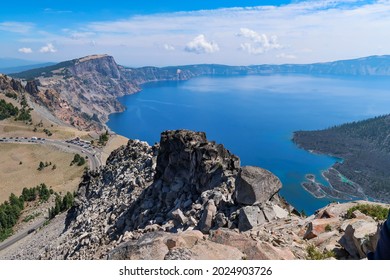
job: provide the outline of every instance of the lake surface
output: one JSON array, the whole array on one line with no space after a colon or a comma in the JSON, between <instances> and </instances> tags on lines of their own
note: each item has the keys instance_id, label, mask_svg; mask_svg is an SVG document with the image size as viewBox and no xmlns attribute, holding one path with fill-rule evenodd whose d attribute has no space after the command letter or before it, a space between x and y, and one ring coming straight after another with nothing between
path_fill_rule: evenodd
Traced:
<instances>
[{"instance_id":1,"label":"lake surface","mask_svg":"<svg viewBox=\"0 0 390 280\"><path fill-rule=\"evenodd\" d=\"M284 184L281 193L296 209L310 213L330 202L330 199L316 199L302 188L300 184L305 180L305 174L312 173L319 179L321 171L330 167L337 159L326 156L315 155L298 148L291 141L293 131L321 129L331 126L372 117L390 112L390 79L383 77L321 77L301 75L273 75L271 76L201 77L186 81L153 83L146 85L140 93L123 97L119 99L127 108L126 112L110 115L108 126L117 133L133 139L139 139L152 144L159 141L161 132L168 129L189 129L197 131L205 131L208 139L224 144L229 150L240 157L242 165L255 165L269 170L278 176Z\"/></svg>"}]
</instances>

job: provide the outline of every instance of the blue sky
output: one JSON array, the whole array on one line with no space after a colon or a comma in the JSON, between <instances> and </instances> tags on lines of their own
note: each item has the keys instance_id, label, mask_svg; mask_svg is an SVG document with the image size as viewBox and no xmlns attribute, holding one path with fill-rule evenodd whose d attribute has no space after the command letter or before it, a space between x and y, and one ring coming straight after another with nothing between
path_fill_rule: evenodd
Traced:
<instances>
[{"instance_id":1,"label":"blue sky","mask_svg":"<svg viewBox=\"0 0 390 280\"><path fill-rule=\"evenodd\" d=\"M114 56L119 63L130 66L154 65L158 66L201 63L216 63L236 65L243 65L269 63L304 63L345 59L380 54L390 54L390 0L365 1L357 0L265 1L244 0L240 1L214 0L150 1L97 1L53 0L25 1L2 2L0 13L0 57L12 57L37 61L60 61L97 53L106 53Z\"/></svg>"}]
</instances>

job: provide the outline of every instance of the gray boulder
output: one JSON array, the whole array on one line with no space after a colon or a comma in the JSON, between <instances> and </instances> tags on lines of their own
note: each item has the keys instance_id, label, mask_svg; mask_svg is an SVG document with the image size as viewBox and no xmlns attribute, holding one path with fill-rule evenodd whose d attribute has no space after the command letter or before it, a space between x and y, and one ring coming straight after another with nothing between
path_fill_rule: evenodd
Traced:
<instances>
[{"instance_id":1,"label":"gray boulder","mask_svg":"<svg viewBox=\"0 0 390 280\"><path fill-rule=\"evenodd\" d=\"M213 224L213 220L214 216L216 213L217 209L213 200L209 200L207 203L207 206L206 206L201 218L199 227L202 232L204 233L208 233L211 228Z\"/></svg>"},{"instance_id":2,"label":"gray boulder","mask_svg":"<svg viewBox=\"0 0 390 280\"><path fill-rule=\"evenodd\" d=\"M172 217L178 222L182 225L184 225L188 220L180 209L177 209L172 212Z\"/></svg>"},{"instance_id":3,"label":"gray boulder","mask_svg":"<svg viewBox=\"0 0 390 280\"><path fill-rule=\"evenodd\" d=\"M357 259L365 258L367 255L367 253L375 251L376 246L379 238L379 229L377 223L363 220L358 220L353 222L346 227L345 233L339 242L345 249L349 253L352 258Z\"/></svg>"},{"instance_id":4,"label":"gray boulder","mask_svg":"<svg viewBox=\"0 0 390 280\"><path fill-rule=\"evenodd\" d=\"M123 259L132 260L164 260L165 255L170 251L164 242L164 240L168 235L163 232L152 232L144 234L140 239L134 241L129 241L122 244L114 249L108 253L107 258L109 260L125 260Z\"/></svg>"},{"instance_id":5,"label":"gray boulder","mask_svg":"<svg viewBox=\"0 0 390 280\"><path fill-rule=\"evenodd\" d=\"M257 206L247 206L242 208L241 207L239 214L239 223L238 227L240 231L245 231L249 230L258 225L266 222L266 219L262 210Z\"/></svg>"},{"instance_id":6,"label":"gray boulder","mask_svg":"<svg viewBox=\"0 0 390 280\"><path fill-rule=\"evenodd\" d=\"M257 167L250 166L242 167L238 175L235 192L237 202L246 205L250 205L263 204L268 201L280 190L282 186L281 182L278 177L273 174L267 170Z\"/></svg>"}]
</instances>

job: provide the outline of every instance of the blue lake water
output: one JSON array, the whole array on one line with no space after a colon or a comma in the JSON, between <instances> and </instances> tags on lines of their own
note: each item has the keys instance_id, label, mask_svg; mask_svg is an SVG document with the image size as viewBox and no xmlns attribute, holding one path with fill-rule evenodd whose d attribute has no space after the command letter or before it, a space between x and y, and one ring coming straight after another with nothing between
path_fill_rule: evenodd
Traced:
<instances>
[{"instance_id":1,"label":"blue lake water","mask_svg":"<svg viewBox=\"0 0 390 280\"><path fill-rule=\"evenodd\" d=\"M270 170L280 178L283 184L281 194L297 209L310 213L330 202L328 199L316 199L303 189L300 184L305 178L305 174L310 173L315 174L319 179L321 171L331 166L337 160L327 156L315 155L301 149L291 142L292 132L298 130L309 130L326 128L330 126L372 117L390 112L390 79L383 77L321 77L302 75L274 75L268 76L216 77L202 77L182 82L161 82L145 85L142 92L119 99L127 108L126 112L110 115L108 126L117 133L133 139L140 139L151 144L160 141L160 132L170 129L189 129L197 131L205 131L208 139L224 144L229 150L240 157L242 165L256 165Z\"/></svg>"}]
</instances>

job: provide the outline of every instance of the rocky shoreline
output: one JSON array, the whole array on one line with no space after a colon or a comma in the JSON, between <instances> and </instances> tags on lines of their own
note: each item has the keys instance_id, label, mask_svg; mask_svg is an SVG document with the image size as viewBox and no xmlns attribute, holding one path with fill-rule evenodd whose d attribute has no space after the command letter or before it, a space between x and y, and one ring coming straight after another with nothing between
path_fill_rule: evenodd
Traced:
<instances>
[{"instance_id":1,"label":"rocky shoreline","mask_svg":"<svg viewBox=\"0 0 390 280\"><path fill-rule=\"evenodd\" d=\"M368 199L386 203L390 201L390 195L388 183L389 177L388 169L390 165L389 154L389 150L387 141L389 116L382 116L362 121L346 124L322 130L312 131L300 131L294 132L292 141L300 147L306 150L343 159L343 162L337 162L327 170L323 172L323 176L328 182L331 187L329 195L336 197L343 197L347 194L347 199Z\"/></svg>"}]
</instances>

